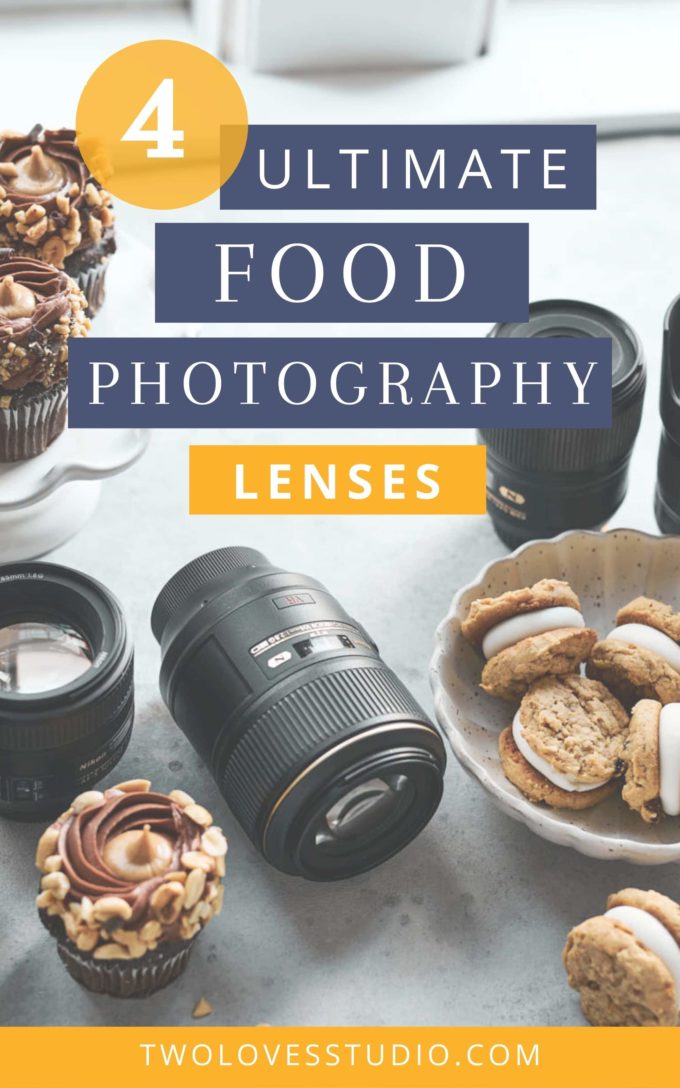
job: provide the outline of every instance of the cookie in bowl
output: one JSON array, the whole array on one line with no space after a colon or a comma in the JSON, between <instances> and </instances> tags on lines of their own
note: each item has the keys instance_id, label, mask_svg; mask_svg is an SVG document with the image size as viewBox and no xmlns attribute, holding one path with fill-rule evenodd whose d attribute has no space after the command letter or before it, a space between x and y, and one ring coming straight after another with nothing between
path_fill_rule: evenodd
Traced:
<instances>
[{"instance_id":1,"label":"cookie in bowl","mask_svg":"<svg viewBox=\"0 0 680 1088\"><path fill-rule=\"evenodd\" d=\"M579 992L584 1015L592 1025L608 1027L629 1026L654 1027L675 1026L678 1019L680 1000L680 904L657 892L628 888L609 897L606 912L583 922L569 932L563 955L569 985Z\"/></svg>"},{"instance_id":2,"label":"cookie in bowl","mask_svg":"<svg viewBox=\"0 0 680 1088\"><path fill-rule=\"evenodd\" d=\"M628 730L628 715L620 703L601 683L574 675L560 678L548 677L534 683L525 695L511 725L499 736L499 752L503 774L522 794L536 804L543 803L553 808L579 810L593 807L616 792L623 768L622 753Z\"/></svg>"},{"instance_id":3,"label":"cookie in bowl","mask_svg":"<svg viewBox=\"0 0 680 1088\"><path fill-rule=\"evenodd\" d=\"M176 979L186 966L195 941L205 925L221 910L227 841L206 810L180 789L167 795L151 791L148 780L132 780L102 792L93 790L80 794L65 813L42 834L37 847L36 864L42 874L37 903L40 919L57 943L57 951L69 974L86 989L119 997L140 997L149 995Z\"/></svg>"},{"instance_id":4,"label":"cookie in bowl","mask_svg":"<svg viewBox=\"0 0 680 1088\"><path fill-rule=\"evenodd\" d=\"M641 699L659 700L662 704L680 701L680 615L669 606L651 598L640 596L618 610L614 627L606 637L595 644L586 667L587 675L602 681L629 707Z\"/></svg>"},{"instance_id":5,"label":"cookie in bowl","mask_svg":"<svg viewBox=\"0 0 680 1088\"><path fill-rule=\"evenodd\" d=\"M508 591L497 597L481 598L473 601L461 626L464 637L482 652L486 660L481 679L481 687L489 694L511 701L518 701L532 683L545 676L558 676L577 673L598 639L596 632L586 626L578 597L567 582L544 578L532 586Z\"/></svg>"},{"instance_id":6,"label":"cookie in bowl","mask_svg":"<svg viewBox=\"0 0 680 1088\"><path fill-rule=\"evenodd\" d=\"M622 794L624 800L647 824L657 824L662 817L680 817L680 703L669 703L665 705L653 700L641 700L633 709L628 737L624 747L624 759L626 764L625 783Z\"/></svg>"}]
</instances>

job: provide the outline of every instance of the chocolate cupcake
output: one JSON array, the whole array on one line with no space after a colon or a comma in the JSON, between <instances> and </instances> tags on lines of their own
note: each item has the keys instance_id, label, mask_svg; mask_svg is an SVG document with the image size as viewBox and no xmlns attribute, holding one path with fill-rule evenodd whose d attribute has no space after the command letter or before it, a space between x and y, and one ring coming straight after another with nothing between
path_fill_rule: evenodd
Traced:
<instances>
[{"instance_id":1,"label":"chocolate cupcake","mask_svg":"<svg viewBox=\"0 0 680 1088\"><path fill-rule=\"evenodd\" d=\"M68 810L44 832L37 846L36 864L43 874L37 905L41 920L56 941L59 956L73 978L91 991L122 997L145 997L176 979L185 968L195 941L208 920L221 911L227 843L220 829L214 826L211 814L180 789L166 795L150 791L150 782L136 779L102 792L92 790L79 795Z\"/></svg>"},{"instance_id":2,"label":"chocolate cupcake","mask_svg":"<svg viewBox=\"0 0 680 1088\"><path fill-rule=\"evenodd\" d=\"M37 124L29 134L0 132L0 245L9 245L20 255L35 257L65 271L82 289L87 299L90 315L94 315L104 302L106 266L116 247L111 196L90 173L78 149L75 131L70 129L45 130Z\"/></svg>"},{"instance_id":3,"label":"chocolate cupcake","mask_svg":"<svg viewBox=\"0 0 680 1088\"><path fill-rule=\"evenodd\" d=\"M86 336L91 324L86 315L86 301L82 292L66 274L43 262L24 257L8 256L0 253L0 463L24 460L40 454L63 431L66 421L68 354L68 337Z\"/></svg>"}]
</instances>

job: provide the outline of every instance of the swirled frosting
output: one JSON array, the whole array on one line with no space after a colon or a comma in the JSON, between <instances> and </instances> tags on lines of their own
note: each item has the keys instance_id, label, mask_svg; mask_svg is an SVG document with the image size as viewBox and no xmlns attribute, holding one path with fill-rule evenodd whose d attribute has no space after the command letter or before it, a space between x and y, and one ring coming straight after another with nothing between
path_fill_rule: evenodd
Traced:
<instances>
[{"instance_id":1,"label":"swirled frosting","mask_svg":"<svg viewBox=\"0 0 680 1088\"><path fill-rule=\"evenodd\" d=\"M164 876L156 876L139 883L130 883L115 875L106 863L105 856L107 846L116 836L149 825L151 831L168 839L172 847L172 860L168 871L179 871L183 853L200 848L200 828L184 816L181 807L162 794L148 792L117 795L100 806L91 808L71 817L62 828L59 844L59 852L63 860L62 870L69 879L72 897L86 896L94 901L100 897L114 895L123 899L133 908L132 923L138 921L147 909L152 892L163 882Z\"/></svg>"},{"instance_id":2,"label":"swirled frosting","mask_svg":"<svg viewBox=\"0 0 680 1088\"><path fill-rule=\"evenodd\" d=\"M78 192L73 194L72 203L78 206L83 201L85 187L89 178L89 172L77 148L75 129L41 130L37 125L31 133L23 135L9 135L0 139L0 163L12 164L19 172L15 175L10 171L5 174L2 183L11 202L18 208L26 208L35 203L57 210L56 198L60 194L69 195L72 184L78 185ZM25 185L26 177L30 175L28 164L36 149L40 149L47 168L33 173L43 173L45 182L50 182L43 192L36 192L33 187Z\"/></svg>"},{"instance_id":3,"label":"swirled frosting","mask_svg":"<svg viewBox=\"0 0 680 1088\"><path fill-rule=\"evenodd\" d=\"M41 835L35 861L43 874L37 908L62 920L66 935L78 948L102 959L140 958L163 941L192 939L221 907L223 891L220 881L225 871L226 841L220 829L214 826L210 813L179 789L168 795L151 791L149 782L136 780L102 792L94 790L79 795L68 810Z\"/></svg>"},{"instance_id":4,"label":"swirled frosting","mask_svg":"<svg viewBox=\"0 0 680 1088\"><path fill-rule=\"evenodd\" d=\"M11 393L34 384L49 386L66 378L68 361L68 338L86 335L90 327L86 312L87 301L81 291L65 273L48 264L29 257L0 255L0 300L4 300L4 305L0 305L0 393Z\"/></svg>"},{"instance_id":5,"label":"swirled frosting","mask_svg":"<svg viewBox=\"0 0 680 1088\"><path fill-rule=\"evenodd\" d=\"M39 332L49 330L63 318L70 314L69 296L72 289L72 282L66 274L42 262L30 258L20 257L9 258L0 262L0 283L10 275L15 284L28 289L34 297L35 307L30 313L11 318L4 317L0 309L0 345L7 341L21 342L27 338L32 331Z\"/></svg>"},{"instance_id":6,"label":"swirled frosting","mask_svg":"<svg viewBox=\"0 0 680 1088\"><path fill-rule=\"evenodd\" d=\"M28 134L0 132L0 242L13 245L25 252L35 252L43 259L61 268L65 258L78 251L102 244L106 253L114 252L113 229L114 218L110 195L90 173L79 151L75 129L44 130L37 124Z\"/></svg>"}]
</instances>

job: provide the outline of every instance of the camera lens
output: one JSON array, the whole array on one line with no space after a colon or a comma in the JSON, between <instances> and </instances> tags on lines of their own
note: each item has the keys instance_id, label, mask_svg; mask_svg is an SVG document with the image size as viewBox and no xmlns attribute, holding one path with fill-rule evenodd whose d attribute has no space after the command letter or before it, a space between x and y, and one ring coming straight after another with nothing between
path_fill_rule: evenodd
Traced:
<instances>
[{"instance_id":1,"label":"camera lens","mask_svg":"<svg viewBox=\"0 0 680 1088\"><path fill-rule=\"evenodd\" d=\"M417 835L435 812L442 793L445 755L440 735L407 689L382 660L372 639L317 580L274 567L258 550L232 547L220 549L195 559L175 575L161 592L152 612L152 629L162 648L160 690L173 717L208 765L232 811L265 858L279 870L313 880L340 879L368 870L393 855Z\"/></svg>"},{"instance_id":2,"label":"camera lens","mask_svg":"<svg viewBox=\"0 0 680 1088\"><path fill-rule=\"evenodd\" d=\"M612 339L612 425L610 429L486 429L479 432L480 439L487 447L487 506L497 534L510 548L535 538L554 536L568 529L600 529L621 505L626 493L630 457L640 424L646 381L646 371L641 345L634 331L621 318L602 308L576 301L557 300L532 303L527 323L497 325L489 335L496 337L606 337Z\"/></svg>"},{"instance_id":3,"label":"camera lens","mask_svg":"<svg viewBox=\"0 0 680 1088\"><path fill-rule=\"evenodd\" d=\"M663 533L680 534L680 295L670 305L665 316L662 359L660 408L663 428L659 453L655 508L657 524Z\"/></svg>"},{"instance_id":4,"label":"camera lens","mask_svg":"<svg viewBox=\"0 0 680 1088\"><path fill-rule=\"evenodd\" d=\"M106 588L78 571L46 563L0 565L0 815L23 819L43 819L66 808L73 796L94 784L114 767L125 751L133 724L133 653L120 606Z\"/></svg>"},{"instance_id":5,"label":"camera lens","mask_svg":"<svg viewBox=\"0 0 680 1088\"><path fill-rule=\"evenodd\" d=\"M399 792L407 785L408 779L403 775L395 775L390 783L382 778L372 779L352 789L329 809L325 816L326 827L322 827L316 837L317 844L321 845L339 839L360 836L379 826L388 814L394 813Z\"/></svg>"},{"instance_id":6,"label":"camera lens","mask_svg":"<svg viewBox=\"0 0 680 1088\"><path fill-rule=\"evenodd\" d=\"M68 684L90 669L92 665L92 651L82 634L67 624L40 620L28 622L19 622L0 629L0 691L27 693L43 692Z\"/></svg>"}]
</instances>

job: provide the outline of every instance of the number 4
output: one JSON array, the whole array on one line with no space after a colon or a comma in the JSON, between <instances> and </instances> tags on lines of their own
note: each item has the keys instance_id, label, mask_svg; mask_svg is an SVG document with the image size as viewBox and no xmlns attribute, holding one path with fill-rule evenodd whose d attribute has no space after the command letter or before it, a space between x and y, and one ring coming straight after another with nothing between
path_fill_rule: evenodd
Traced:
<instances>
[{"instance_id":1,"label":"number 4","mask_svg":"<svg viewBox=\"0 0 680 1088\"><path fill-rule=\"evenodd\" d=\"M184 131L174 129L174 79L164 78L137 115L121 139L123 141L153 143L157 146L147 148L146 154L147 158L184 158L184 149L174 145L184 140ZM155 111L157 115L155 129L143 127L150 119Z\"/></svg>"}]
</instances>

